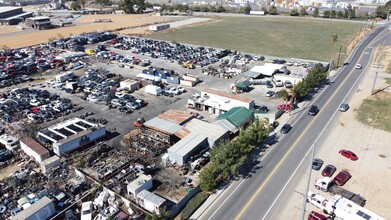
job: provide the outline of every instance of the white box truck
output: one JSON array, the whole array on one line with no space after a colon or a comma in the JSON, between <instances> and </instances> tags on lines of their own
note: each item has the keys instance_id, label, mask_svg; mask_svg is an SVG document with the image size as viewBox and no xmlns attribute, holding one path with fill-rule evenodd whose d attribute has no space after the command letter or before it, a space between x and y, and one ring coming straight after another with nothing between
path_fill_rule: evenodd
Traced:
<instances>
[{"instance_id":1,"label":"white box truck","mask_svg":"<svg viewBox=\"0 0 391 220\"><path fill-rule=\"evenodd\" d=\"M145 85L145 93L154 95L158 95L161 94L162 91L160 87L158 86L151 85L147 85L146 87Z\"/></svg>"}]
</instances>

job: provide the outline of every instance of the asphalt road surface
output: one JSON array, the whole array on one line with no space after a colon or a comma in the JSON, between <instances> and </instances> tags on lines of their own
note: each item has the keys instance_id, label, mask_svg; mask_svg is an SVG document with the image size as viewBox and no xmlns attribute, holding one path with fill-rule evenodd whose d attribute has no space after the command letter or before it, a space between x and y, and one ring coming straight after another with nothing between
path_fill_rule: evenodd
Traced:
<instances>
[{"instance_id":1,"label":"asphalt road surface","mask_svg":"<svg viewBox=\"0 0 391 220\"><path fill-rule=\"evenodd\" d=\"M389 32L388 25L376 29L367 36L348 59L349 64L342 67L338 75L333 79L331 83L318 91L312 99L314 105L320 107L320 112L315 116L311 116L307 115L308 109L304 109L293 117L293 127L291 131L280 139L279 142L269 149L266 154L262 157L257 169L246 178L233 182L209 208L204 213L200 219L214 219L218 220L239 219L278 219L279 212L284 206L284 202L291 193L296 193L305 194L305 188L298 191L293 189L295 183L301 178L308 178L311 155L311 149L315 142L320 143L330 127L326 126L333 120L333 117L338 111L339 106L353 89L369 62L371 53L378 43L382 43ZM362 64L363 70L355 69L356 62ZM297 208L303 207L303 201L297 201Z\"/></svg>"}]
</instances>

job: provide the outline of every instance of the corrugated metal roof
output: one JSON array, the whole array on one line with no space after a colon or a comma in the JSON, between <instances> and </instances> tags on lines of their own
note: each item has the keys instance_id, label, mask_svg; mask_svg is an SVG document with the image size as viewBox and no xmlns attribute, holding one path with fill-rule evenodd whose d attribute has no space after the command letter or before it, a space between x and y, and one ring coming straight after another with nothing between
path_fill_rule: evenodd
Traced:
<instances>
[{"instance_id":1,"label":"corrugated metal roof","mask_svg":"<svg viewBox=\"0 0 391 220\"><path fill-rule=\"evenodd\" d=\"M172 152L184 157L185 156L195 148L204 142L207 138L205 135L194 132L192 133L191 133L184 138L168 149L168 152Z\"/></svg>"},{"instance_id":2,"label":"corrugated metal roof","mask_svg":"<svg viewBox=\"0 0 391 220\"><path fill-rule=\"evenodd\" d=\"M219 91L210 89L206 89L203 91L201 92L208 93L216 95L227 98L244 102L249 103L253 102L254 100L250 98L244 97L242 97L238 95L234 95Z\"/></svg>"},{"instance_id":3,"label":"corrugated metal roof","mask_svg":"<svg viewBox=\"0 0 391 220\"><path fill-rule=\"evenodd\" d=\"M253 117L253 112L250 110L246 108L242 107L234 107L225 113L218 116L217 119L221 119L219 120L225 119L229 121L231 123L236 127L239 128L243 121L245 121L249 119L247 118Z\"/></svg>"},{"instance_id":4,"label":"corrugated metal roof","mask_svg":"<svg viewBox=\"0 0 391 220\"><path fill-rule=\"evenodd\" d=\"M23 143L35 152L40 155L50 154L49 153L49 151L40 144L31 138L30 137L26 137L22 139L19 141Z\"/></svg>"},{"instance_id":5,"label":"corrugated metal roof","mask_svg":"<svg viewBox=\"0 0 391 220\"><path fill-rule=\"evenodd\" d=\"M227 133L229 129L227 129L219 125L206 122L203 121L198 119L192 119L191 121L184 125L184 127L193 133L194 132L205 135L206 136L213 142L214 142L219 139Z\"/></svg>"},{"instance_id":6,"label":"corrugated metal roof","mask_svg":"<svg viewBox=\"0 0 391 220\"><path fill-rule=\"evenodd\" d=\"M156 117L144 123L144 126L149 128L157 130L162 132L165 133L173 134L182 128L181 126L173 122L168 121L157 117Z\"/></svg>"},{"instance_id":7,"label":"corrugated metal roof","mask_svg":"<svg viewBox=\"0 0 391 220\"><path fill-rule=\"evenodd\" d=\"M198 115L197 113L190 112L173 109L169 109L169 110L157 116L158 118L173 122L177 124L181 125L185 123Z\"/></svg>"},{"instance_id":8,"label":"corrugated metal roof","mask_svg":"<svg viewBox=\"0 0 391 220\"><path fill-rule=\"evenodd\" d=\"M151 180L152 178L151 176L143 174L140 174L139 177L130 183L129 183L127 187L129 190L129 188L133 190L137 190L138 189L142 186L147 182Z\"/></svg>"},{"instance_id":9,"label":"corrugated metal roof","mask_svg":"<svg viewBox=\"0 0 391 220\"><path fill-rule=\"evenodd\" d=\"M190 134L190 131L187 129L183 127L184 128L182 128L175 133L175 137L176 136L181 139L182 139L189 134Z\"/></svg>"},{"instance_id":10,"label":"corrugated metal roof","mask_svg":"<svg viewBox=\"0 0 391 220\"><path fill-rule=\"evenodd\" d=\"M26 209L16 215L17 216L12 217L12 220L23 220L27 219L50 203L52 203L52 200L45 196L30 206ZM53 205L53 210L54 208L54 203Z\"/></svg>"},{"instance_id":11,"label":"corrugated metal roof","mask_svg":"<svg viewBox=\"0 0 391 220\"><path fill-rule=\"evenodd\" d=\"M220 126L224 128L233 133L236 133L239 129L235 127L235 126L225 119L223 120L218 120L213 122L212 124L215 124Z\"/></svg>"}]
</instances>

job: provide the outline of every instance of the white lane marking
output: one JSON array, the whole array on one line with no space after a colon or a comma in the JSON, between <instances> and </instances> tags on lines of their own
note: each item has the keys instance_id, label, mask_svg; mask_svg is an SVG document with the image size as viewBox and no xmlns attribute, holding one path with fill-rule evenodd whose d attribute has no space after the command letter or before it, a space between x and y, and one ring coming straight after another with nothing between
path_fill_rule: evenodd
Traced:
<instances>
[{"instance_id":1,"label":"white lane marking","mask_svg":"<svg viewBox=\"0 0 391 220\"><path fill-rule=\"evenodd\" d=\"M292 174L285 185L276 198L273 202L272 204L263 217L262 220L266 219L265 218L271 210L283 192L293 177L296 173L298 169L304 161L306 158L308 154L314 146L312 145L307 152L305 156ZM324 127L321 132L315 140L314 143L316 143L319 139L332 120L335 116L338 111L338 109L336 109L332 116ZM343 99L344 100L348 97L353 89L361 78L364 72L365 71L362 71L357 79L350 89L346 95Z\"/></svg>"}]
</instances>

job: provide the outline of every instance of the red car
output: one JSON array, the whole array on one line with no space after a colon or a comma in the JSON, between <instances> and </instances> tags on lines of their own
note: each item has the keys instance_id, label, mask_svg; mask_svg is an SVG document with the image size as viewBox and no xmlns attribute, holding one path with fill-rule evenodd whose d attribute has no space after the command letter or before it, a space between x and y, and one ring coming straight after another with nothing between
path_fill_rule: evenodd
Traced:
<instances>
[{"instance_id":1,"label":"red car","mask_svg":"<svg viewBox=\"0 0 391 220\"><path fill-rule=\"evenodd\" d=\"M326 166L323 170L321 174L326 177L331 177L334 173L336 171L336 167L330 164Z\"/></svg>"},{"instance_id":2,"label":"red car","mask_svg":"<svg viewBox=\"0 0 391 220\"><path fill-rule=\"evenodd\" d=\"M349 173L346 171L342 171L340 172L334 177L333 182L337 184L339 186L343 186L351 177L350 173Z\"/></svg>"},{"instance_id":3,"label":"red car","mask_svg":"<svg viewBox=\"0 0 391 220\"><path fill-rule=\"evenodd\" d=\"M326 220L329 219L325 216L317 212L313 211L309 214L308 219L309 220Z\"/></svg>"},{"instance_id":4,"label":"red car","mask_svg":"<svg viewBox=\"0 0 391 220\"><path fill-rule=\"evenodd\" d=\"M347 150L340 150L339 153L340 154L345 157L349 159L354 161L358 160L358 156L351 151Z\"/></svg>"}]
</instances>

